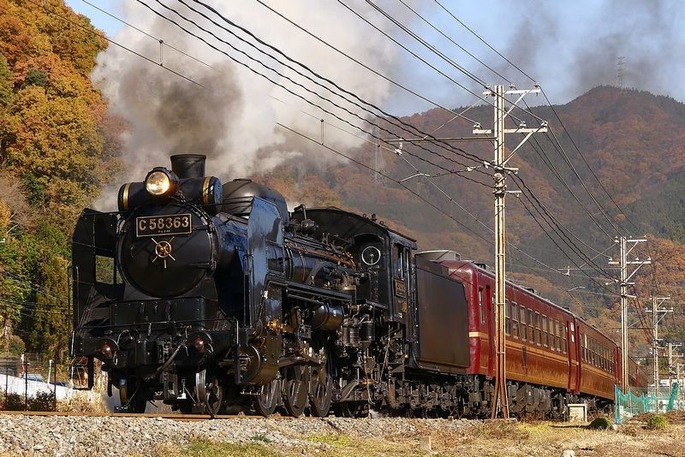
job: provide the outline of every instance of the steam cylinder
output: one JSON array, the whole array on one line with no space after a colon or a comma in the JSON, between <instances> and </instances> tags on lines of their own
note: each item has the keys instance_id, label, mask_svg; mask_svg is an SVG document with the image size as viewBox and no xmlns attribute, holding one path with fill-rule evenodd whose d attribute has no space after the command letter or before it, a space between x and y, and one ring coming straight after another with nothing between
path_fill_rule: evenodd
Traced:
<instances>
[{"instance_id":1,"label":"steam cylinder","mask_svg":"<svg viewBox=\"0 0 685 457\"><path fill-rule=\"evenodd\" d=\"M333 331L339 328L342 324L344 316L342 307L325 303L314 310L311 321L312 328L318 330Z\"/></svg>"}]
</instances>

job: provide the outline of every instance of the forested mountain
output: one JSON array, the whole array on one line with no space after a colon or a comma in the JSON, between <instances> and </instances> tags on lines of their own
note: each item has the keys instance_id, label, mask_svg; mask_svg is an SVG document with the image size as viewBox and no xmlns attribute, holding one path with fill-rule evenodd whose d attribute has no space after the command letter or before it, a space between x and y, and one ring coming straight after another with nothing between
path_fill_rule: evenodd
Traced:
<instances>
[{"instance_id":1,"label":"forested mountain","mask_svg":"<svg viewBox=\"0 0 685 457\"><path fill-rule=\"evenodd\" d=\"M665 323L660 332L666 340L681 341L685 338L681 285L685 283L685 228L685 141L685 105L670 98L639 91L605 86L596 88L563 106L531 108L539 118L546 120L562 147L556 146L545 134L534 137L513 156L509 165L520 170L507 178L508 190L522 190L521 197L507 196L508 278L536 288L541 294L571 309L603 328L616 328L619 322L618 271L608 264L620 256L615 239L620 236L650 239L634 255L652 258L654 263L637 274L637 284L631 292L640 298L631 302L631 320L638 328L651 327L651 316L644 313L651 295L669 296L676 311ZM377 151L371 148L357 152L356 158L367 163L369 168L352 164L332 170L308 169L304 164L283 166L268 177L273 185L302 203L321 204L317 196L326 195L326 204L332 203L370 214L375 213L391 225L417 238L421 249L453 249L466 258L494 264L494 207L492 169L466 171L444 159L440 164L460 170L449 175L418 160L414 156L385 153L379 163ZM406 120L437 137L454 138L473 136L473 124L437 109L412 116ZM457 144L465 151L489 162L495 154L491 143L470 141ZM485 126L492 125L492 107L470 109L469 117ZM631 339L643 343L641 353L646 354L649 330L631 333ZM406 189L368 169L373 167L388 176L412 178L404 182ZM425 146L404 141L403 151L426 155ZM513 150L521 137L510 136L506 148ZM417 175L417 170L435 176L429 180ZM527 119L527 126L535 126L539 120Z\"/></svg>"},{"instance_id":2,"label":"forested mountain","mask_svg":"<svg viewBox=\"0 0 685 457\"><path fill-rule=\"evenodd\" d=\"M114 132L100 94L93 89L89 76L98 53L106 47L106 40L97 34L87 19L76 15L60 1L37 2L0 0L0 318L2 333L0 348L18 353L26 349L63 360L66 353L70 324L70 316L67 279L70 260L70 235L77 215L98 191L116 153Z\"/></svg>"},{"instance_id":3,"label":"forested mountain","mask_svg":"<svg viewBox=\"0 0 685 457\"><path fill-rule=\"evenodd\" d=\"M540 293L609 329L618 323L618 292L608 267L609 256L618 257L614 236L647 236L650 241L642 251L655 262L640 273L634 292L644 301L633 303L634 310L642 310L650 294L670 295L677 312L660 334L675 341L685 341L682 286L685 282L685 105L670 98L607 86L594 89L563 106L531 108L537 117L545 120L563 148L559 148L545 135L536 135L513 156L509 165L520 170L507 178L508 190L522 190L521 198L507 197L508 266L511 278L537 288ZM92 204L108 181L116 183L141 179L119 168L120 135L127 127L113 115L89 79L97 56L108 44L84 17L76 15L59 0L44 1L0 0L0 275L0 319L3 329L0 352L40 351L63 361L69 330L68 268L71 230L81 209ZM353 156L358 163L336 158L336 165L329 167L300 160L287 162L258 177L286 195L290 201L312 206L333 205L369 214L374 213L387 224L418 239L420 249L453 249L466 258L493 263L493 171L481 164L494 158L492 145L486 141L452 142L451 151L428 144L406 141L396 150L371 146L343 153ZM470 109L467 121L439 108L402 119L439 138L473 137L473 119L486 127L492 125L492 107L484 106ZM480 157L480 165L465 161L463 154ZM630 338L645 344L646 336L636 331ZM512 151L518 141L511 136L506 147ZM540 120L532 118L523 119L530 127ZM559 226L569 231L561 236Z\"/></svg>"}]
</instances>

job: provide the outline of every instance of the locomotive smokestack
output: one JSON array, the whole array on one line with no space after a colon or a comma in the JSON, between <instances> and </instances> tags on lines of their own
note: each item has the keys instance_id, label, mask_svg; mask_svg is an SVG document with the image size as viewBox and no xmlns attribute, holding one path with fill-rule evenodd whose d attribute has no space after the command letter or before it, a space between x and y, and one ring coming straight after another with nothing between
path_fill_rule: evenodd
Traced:
<instances>
[{"instance_id":1,"label":"locomotive smokestack","mask_svg":"<svg viewBox=\"0 0 685 457\"><path fill-rule=\"evenodd\" d=\"M174 155L170 157L173 172L180 178L197 178L205 176L205 164L206 156L199 154L181 154L177 155Z\"/></svg>"}]
</instances>

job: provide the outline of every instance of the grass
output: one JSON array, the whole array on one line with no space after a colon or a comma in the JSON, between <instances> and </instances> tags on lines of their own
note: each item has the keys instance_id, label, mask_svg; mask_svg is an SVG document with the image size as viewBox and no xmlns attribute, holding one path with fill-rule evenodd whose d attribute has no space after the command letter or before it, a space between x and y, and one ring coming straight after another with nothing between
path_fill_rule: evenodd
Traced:
<instances>
[{"instance_id":1,"label":"grass","mask_svg":"<svg viewBox=\"0 0 685 457\"><path fill-rule=\"evenodd\" d=\"M158 447L152 457L234 457L277 457L282 455L281 453L271 449L268 444L260 442L234 443L217 443L207 439L199 438L194 440L189 444L180 448L175 445L163 445Z\"/></svg>"},{"instance_id":2,"label":"grass","mask_svg":"<svg viewBox=\"0 0 685 457\"><path fill-rule=\"evenodd\" d=\"M651 415L647 420L646 425L647 429L652 430L664 430L666 429L671 425L667 418L661 415Z\"/></svg>"},{"instance_id":3,"label":"grass","mask_svg":"<svg viewBox=\"0 0 685 457\"><path fill-rule=\"evenodd\" d=\"M324 456L350 457L363 456L423 456L428 454L419 450L407 451L406 444L389 442L381 438L377 439L364 439L356 440L345 434L330 433L313 435L303 440L312 443L311 445L303 444L293 446L286 450L274 448L273 444L267 440L263 441L256 435L251 442L243 443L219 443L200 437L193 439L190 444L180 447L176 445L168 444L162 445L157 448L151 457L221 457L225 456L258 457L297 456L318 454Z\"/></svg>"}]
</instances>

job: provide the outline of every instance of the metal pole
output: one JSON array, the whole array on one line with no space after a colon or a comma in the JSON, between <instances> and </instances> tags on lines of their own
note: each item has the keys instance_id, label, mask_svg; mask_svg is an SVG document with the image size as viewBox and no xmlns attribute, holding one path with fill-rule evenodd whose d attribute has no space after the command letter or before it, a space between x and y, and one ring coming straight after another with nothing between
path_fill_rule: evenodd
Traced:
<instances>
[{"instance_id":1,"label":"metal pole","mask_svg":"<svg viewBox=\"0 0 685 457\"><path fill-rule=\"evenodd\" d=\"M622 236L614 242L620 243L620 259L618 262L611 260L607 263L611 265L620 265L620 296L621 318L621 388L624 393L627 393L629 388L628 377L628 318L627 314L628 286L635 283L630 281L642 266L651 264L651 258L641 261L637 259L630 261L627 258L629 251L635 248L638 243L648 241L645 239L632 239L629 240ZM628 265L635 265L634 271L628 273ZM628 242L632 244L630 250L626 247Z\"/></svg>"},{"instance_id":2,"label":"metal pole","mask_svg":"<svg viewBox=\"0 0 685 457\"><path fill-rule=\"evenodd\" d=\"M28 408L28 368L29 364L28 359L25 354L24 359L24 367L25 387L25 409L27 412Z\"/></svg>"},{"instance_id":3,"label":"metal pole","mask_svg":"<svg viewBox=\"0 0 685 457\"><path fill-rule=\"evenodd\" d=\"M495 299L497 314L497 362L496 395L504 419L509 418L508 398L507 394L505 316L506 290L505 292L506 276L505 213L505 200L506 190L504 169L502 169L504 162L504 99L503 86L499 85L495 87L496 93L494 135L496 139L494 184L495 204L495 255L496 259L495 272L496 281L495 294ZM491 415L496 418L496 413Z\"/></svg>"},{"instance_id":4,"label":"metal pole","mask_svg":"<svg viewBox=\"0 0 685 457\"><path fill-rule=\"evenodd\" d=\"M621 388L624 393L627 393L628 387L628 348L627 325L627 276L626 253L626 237L620 237L620 283L621 293L620 297L621 317L621 339L622 365Z\"/></svg>"},{"instance_id":5,"label":"metal pole","mask_svg":"<svg viewBox=\"0 0 685 457\"><path fill-rule=\"evenodd\" d=\"M506 117L509 113L525 95L532 93L538 93L540 89L530 90L522 90L512 89L505 92L502 85L498 85L492 90L485 94L495 96L494 113L494 126L492 130L480 128L480 123L475 124L473 134L485 134L495 141L495 156L492 165L494 169L495 219L495 308L494 314L495 320L495 334L496 350L494 355L496 360L495 389L491 407L491 418L497 418L498 409L502 411L502 418L509 418L509 407L506 374L506 334L505 327L506 285L505 264L506 257L505 196L507 192L505 182L506 174L510 172L518 172L516 168L507 167L507 163L521 146L534 134L547 132L547 123L543 122L538 128L527 128L522 122L518 127L511 129L505 129L504 125ZM506 133L517 133L526 135L506 158L504 140ZM513 102L510 111L505 110L505 94L518 96L517 100Z\"/></svg>"},{"instance_id":6,"label":"metal pole","mask_svg":"<svg viewBox=\"0 0 685 457\"><path fill-rule=\"evenodd\" d=\"M655 397L658 397L659 393L660 382L659 365L659 351L660 347L658 339L658 326L657 303L657 298L652 296L653 336L653 377L655 385Z\"/></svg>"}]
</instances>

